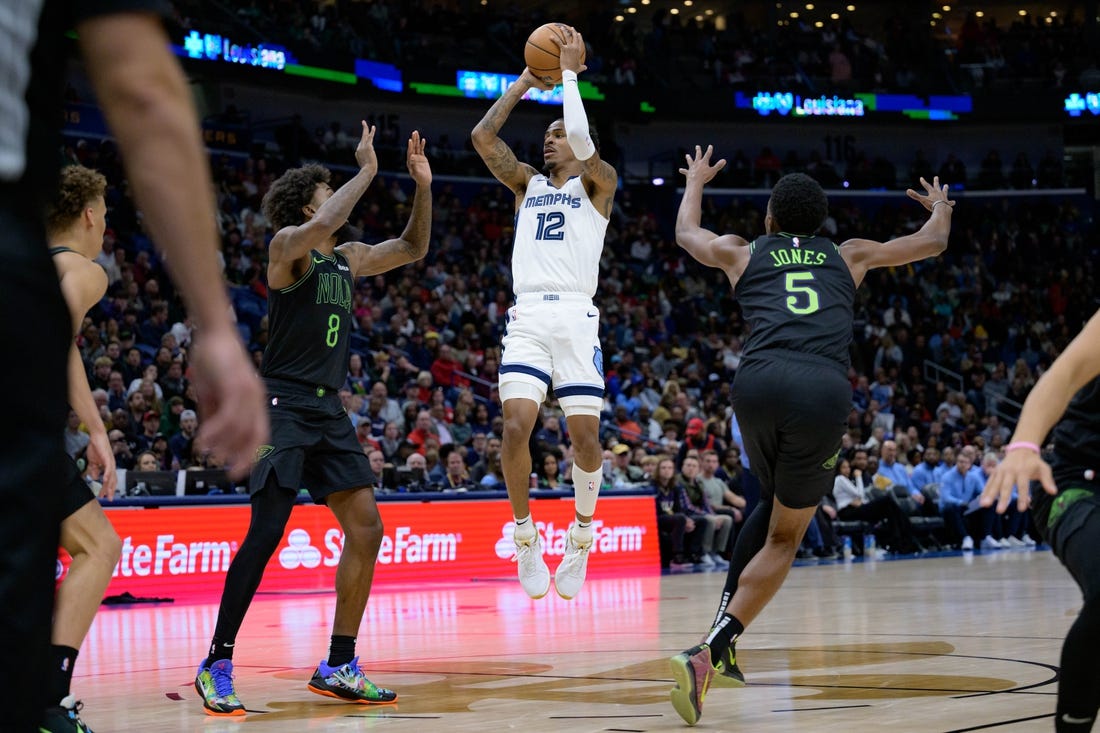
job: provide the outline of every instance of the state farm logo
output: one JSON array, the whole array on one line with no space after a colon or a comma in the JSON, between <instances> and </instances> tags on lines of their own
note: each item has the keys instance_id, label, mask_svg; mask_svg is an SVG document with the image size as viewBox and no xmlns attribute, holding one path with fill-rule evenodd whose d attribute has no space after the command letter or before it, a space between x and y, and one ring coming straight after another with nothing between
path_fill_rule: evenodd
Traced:
<instances>
[{"instance_id":1,"label":"state farm logo","mask_svg":"<svg viewBox=\"0 0 1100 733\"><path fill-rule=\"evenodd\" d=\"M187 542L178 542L174 534L158 534L154 543L150 544L135 542L132 536L123 537L120 558L113 572L113 577L140 577L170 575L175 576L208 573L220 574L226 571L238 546L236 542L202 540Z\"/></svg>"},{"instance_id":2,"label":"state farm logo","mask_svg":"<svg viewBox=\"0 0 1100 733\"><path fill-rule=\"evenodd\" d=\"M438 562L455 562L462 535L455 533L417 533L407 526L398 526L392 534L387 533L382 537L377 558L378 564L414 564ZM338 565L344 546L345 536L339 528L329 528L324 533L319 547L313 546L311 535L305 529L296 528L289 533L286 546L280 551L278 557L280 565L286 570L296 570L300 568L334 567Z\"/></svg>"},{"instance_id":3,"label":"state farm logo","mask_svg":"<svg viewBox=\"0 0 1100 733\"><path fill-rule=\"evenodd\" d=\"M309 533L302 529L295 529L288 535L288 546L281 550L279 554L280 565L285 569L292 570L302 567L309 568L316 568L321 564L322 554L318 548L312 546Z\"/></svg>"},{"instance_id":4,"label":"state farm logo","mask_svg":"<svg viewBox=\"0 0 1100 733\"><path fill-rule=\"evenodd\" d=\"M622 552L640 552L643 548L643 540L647 527L626 525L614 526L606 526L603 520L593 520L593 552L611 553ZM564 555L567 538L568 526L559 529L552 523L535 522L540 538L544 555ZM514 531L515 527L514 521L509 521L502 526L502 536L495 544L495 552L500 559L509 560L515 555Z\"/></svg>"}]
</instances>

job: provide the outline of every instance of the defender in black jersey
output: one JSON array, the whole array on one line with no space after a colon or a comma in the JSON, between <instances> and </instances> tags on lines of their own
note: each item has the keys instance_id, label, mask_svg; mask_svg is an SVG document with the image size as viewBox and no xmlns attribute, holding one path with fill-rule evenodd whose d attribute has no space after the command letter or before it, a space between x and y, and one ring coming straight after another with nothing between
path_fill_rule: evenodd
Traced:
<instances>
[{"instance_id":1,"label":"defender in black jersey","mask_svg":"<svg viewBox=\"0 0 1100 733\"><path fill-rule=\"evenodd\" d=\"M281 541L300 487L308 490L315 502L329 505L346 537L336 574L336 609L329 657L321 662L308 687L316 693L360 703L384 703L396 700L395 692L374 686L360 671L354 645L369 594L383 529L373 491L375 477L337 394L347 375L354 278L382 273L425 256L431 229L431 170L418 132L413 132L407 148L407 168L416 185L410 218L402 236L372 246L351 240L347 218L372 181L378 166L373 146L375 127L365 124L355 155L361 170L335 193L328 184L329 172L316 164L288 171L275 182L264 199L264 210L277 232L270 245L268 270L270 336L260 370L268 390L272 440L260 450L251 476L252 512L250 528L227 572L218 619L208 655L200 665L195 683L208 715L243 715L245 711L234 689L231 658L237 633L267 565Z\"/></svg>"},{"instance_id":2,"label":"defender in black jersey","mask_svg":"<svg viewBox=\"0 0 1100 733\"><path fill-rule=\"evenodd\" d=\"M1019 511L1024 511L1030 502L1037 527L1083 591L1084 605L1067 634L1061 653L1055 730L1064 733L1091 731L1100 709L1100 667L1096 662L1096 651L1100 646L1100 449L1100 313L1096 313L1040 379L1027 397L1005 458L989 478L980 500L985 507L997 503L997 512L1005 512L1016 487ZM1049 432L1053 447L1047 464L1040 455L1040 447Z\"/></svg>"},{"instance_id":3,"label":"defender in black jersey","mask_svg":"<svg viewBox=\"0 0 1100 733\"><path fill-rule=\"evenodd\" d=\"M828 199L818 183L804 174L785 175L773 186L765 219L765 235L750 243L736 235L718 235L700 227L703 186L726 164L723 159L711 165L712 148L696 147L694 156L687 156L686 187L676 222L677 242L701 263L724 270L751 328L732 387L733 403L750 463L761 484L761 498L736 540L727 580L712 629L705 642L674 657L670 662L677 685L670 694L675 709L691 725L699 719L704 695L714 676L738 686L744 681L736 662L734 642L780 588L820 499L830 490L852 393L846 377L853 326L853 298L869 269L901 265L939 255L947 246L953 202L947 199L947 187L921 180L926 193L906 192L932 213L927 223L913 234L884 243L863 239L852 239L839 246L816 234L827 216Z\"/></svg>"}]
</instances>

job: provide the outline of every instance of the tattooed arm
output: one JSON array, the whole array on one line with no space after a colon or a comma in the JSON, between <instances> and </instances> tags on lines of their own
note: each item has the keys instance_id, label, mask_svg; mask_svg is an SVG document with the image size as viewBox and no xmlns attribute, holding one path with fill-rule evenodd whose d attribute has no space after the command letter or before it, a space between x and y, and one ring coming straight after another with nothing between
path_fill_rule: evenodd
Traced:
<instances>
[{"instance_id":1,"label":"tattooed arm","mask_svg":"<svg viewBox=\"0 0 1100 733\"><path fill-rule=\"evenodd\" d=\"M528 90L533 87L545 88L526 68L517 81L495 102L482 119L474 128L471 136L474 147L494 176L518 196L523 196L529 179L538 173L532 166L519 162L509 146L499 136L499 132L508 116L517 103Z\"/></svg>"}]
</instances>

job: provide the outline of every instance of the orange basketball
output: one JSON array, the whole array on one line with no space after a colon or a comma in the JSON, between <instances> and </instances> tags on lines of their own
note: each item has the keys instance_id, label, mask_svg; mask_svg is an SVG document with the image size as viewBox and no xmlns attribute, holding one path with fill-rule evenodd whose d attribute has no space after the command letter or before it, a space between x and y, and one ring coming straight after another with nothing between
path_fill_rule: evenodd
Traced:
<instances>
[{"instance_id":1,"label":"orange basketball","mask_svg":"<svg viewBox=\"0 0 1100 733\"><path fill-rule=\"evenodd\" d=\"M548 83L555 85L561 83L562 76L560 66L560 48L566 39L565 33L566 25L561 23L547 23L535 29L527 39L524 50L524 58L527 66L535 76ZM582 63L585 58L582 53Z\"/></svg>"}]
</instances>

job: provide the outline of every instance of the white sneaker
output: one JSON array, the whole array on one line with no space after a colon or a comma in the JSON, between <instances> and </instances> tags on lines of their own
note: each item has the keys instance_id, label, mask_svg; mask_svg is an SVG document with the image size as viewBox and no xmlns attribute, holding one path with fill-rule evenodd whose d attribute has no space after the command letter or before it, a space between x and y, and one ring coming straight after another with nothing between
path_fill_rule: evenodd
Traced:
<instances>
[{"instance_id":1,"label":"white sneaker","mask_svg":"<svg viewBox=\"0 0 1100 733\"><path fill-rule=\"evenodd\" d=\"M1035 540L1030 537L1030 535L1025 535L1022 540L1025 547L1034 548L1036 544Z\"/></svg>"},{"instance_id":2,"label":"white sneaker","mask_svg":"<svg viewBox=\"0 0 1100 733\"><path fill-rule=\"evenodd\" d=\"M526 593L533 599L539 599L546 595L549 590L550 582L550 573L547 565L542 555L542 548L537 532L533 539L527 540L515 540L519 580Z\"/></svg>"},{"instance_id":3,"label":"white sneaker","mask_svg":"<svg viewBox=\"0 0 1100 733\"><path fill-rule=\"evenodd\" d=\"M974 542L971 536L967 535L967 536L963 538L961 548L964 551L972 551L974 548Z\"/></svg>"},{"instance_id":4,"label":"white sneaker","mask_svg":"<svg viewBox=\"0 0 1100 733\"><path fill-rule=\"evenodd\" d=\"M716 553L710 553L709 556L714 563L717 569L729 569L729 563Z\"/></svg>"},{"instance_id":5,"label":"white sneaker","mask_svg":"<svg viewBox=\"0 0 1100 733\"><path fill-rule=\"evenodd\" d=\"M585 581L588 556L592 546L592 541L583 544L576 542L571 529L567 535L567 541L564 556L554 575L555 589L559 596L567 600L574 598L580 591Z\"/></svg>"},{"instance_id":6,"label":"white sneaker","mask_svg":"<svg viewBox=\"0 0 1100 733\"><path fill-rule=\"evenodd\" d=\"M699 560L695 565L701 569L712 569L716 567L716 564L709 554L705 553L702 553Z\"/></svg>"},{"instance_id":7,"label":"white sneaker","mask_svg":"<svg viewBox=\"0 0 1100 733\"><path fill-rule=\"evenodd\" d=\"M1007 543L1008 548L1021 548L1027 545L1020 539L1014 536L1010 536L1003 539L1001 543Z\"/></svg>"},{"instance_id":8,"label":"white sneaker","mask_svg":"<svg viewBox=\"0 0 1100 733\"><path fill-rule=\"evenodd\" d=\"M995 539L991 536L987 535L980 543L980 549L985 550L1001 549L1002 547L999 541Z\"/></svg>"}]
</instances>

